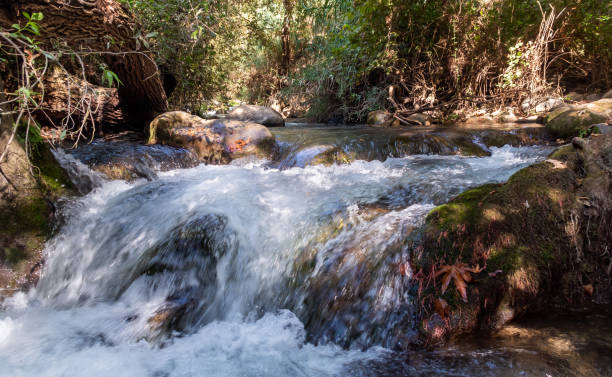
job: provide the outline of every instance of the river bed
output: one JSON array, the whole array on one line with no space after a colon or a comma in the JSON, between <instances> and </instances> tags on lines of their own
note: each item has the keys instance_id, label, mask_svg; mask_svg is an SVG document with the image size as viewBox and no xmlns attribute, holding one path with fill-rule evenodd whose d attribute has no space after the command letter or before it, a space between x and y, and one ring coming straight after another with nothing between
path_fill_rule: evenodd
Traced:
<instances>
[{"instance_id":1,"label":"river bed","mask_svg":"<svg viewBox=\"0 0 612 377\"><path fill-rule=\"evenodd\" d=\"M225 166L202 165L164 171L130 182L104 180L83 166L73 171L90 176L88 194L65 202L62 207L63 226L45 248L46 263L37 288L4 301L0 310L0 375L13 376L421 376L579 376L610 375L609 343L611 331L608 318L593 318L597 332L585 334L570 321L525 324L485 339L471 339L434 350L396 351L417 335L409 268L399 273L395 266L407 264L410 251L405 242L422 223L428 211L470 187L491 182L505 182L515 171L546 158L552 148L544 145L485 147L488 156L459 156L450 148L444 151L394 148L380 133L358 130L312 128L306 133L287 128L274 132L282 147L277 161L239 160ZM356 153L353 163L311 166L296 157L304 149L330 143ZM468 135L469 140L480 146L479 135ZM579 356L588 348L590 357Z\"/></svg>"}]
</instances>

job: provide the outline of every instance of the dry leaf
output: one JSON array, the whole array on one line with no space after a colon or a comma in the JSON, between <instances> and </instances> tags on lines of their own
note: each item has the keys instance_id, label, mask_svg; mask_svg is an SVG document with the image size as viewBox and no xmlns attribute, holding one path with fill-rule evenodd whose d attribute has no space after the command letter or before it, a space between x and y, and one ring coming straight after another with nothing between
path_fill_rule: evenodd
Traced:
<instances>
[{"instance_id":1,"label":"dry leaf","mask_svg":"<svg viewBox=\"0 0 612 377\"><path fill-rule=\"evenodd\" d=\"M470 273L478 273L483 270L478 265L472 269L468 267L463 263L458 262L453 265L443 265L435 275L435 277L444 274L442 278L442 293L444 293L453 279L457 290L463 299L464 303L468 301L467 296L467 283L471 281L471 277Z\"/></svg>"}]
</instances>

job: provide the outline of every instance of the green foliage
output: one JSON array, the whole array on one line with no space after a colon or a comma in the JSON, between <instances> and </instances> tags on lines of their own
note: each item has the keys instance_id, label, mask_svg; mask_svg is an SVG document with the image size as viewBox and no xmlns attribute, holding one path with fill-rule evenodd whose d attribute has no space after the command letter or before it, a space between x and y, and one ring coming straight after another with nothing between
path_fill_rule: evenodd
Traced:
<instances>
[{"instance_id":1,"label":"green foliage","mask_svg":"<svg viewBox=\"0 0 612 377\"><path fill-rule=\"evenodd\" d=\"M182 0L157 1L149 0L121 0L132 9L143 29L139 36L145 46L149 46L155 53L156 59L163 73L170 74L177 80L177 86L170 100L174 107L190 109L199 109L203 103L215 99L226 101L230 99L233 93L238 92L238 86L246 81L246 73L241 78L238 73L243 73L251 66L267 59L260 54L273 50L273 46L267 43L268 34L277 30L281 20L278 9L269 6L275 2L266 0L241 2L225 0L200 0L187 3Z\"/></svg>"},{"instance_id":2,"label":"green foliage","mask_svg":"<svg viewBox=\"0 0 612 377\"><path fill-rule=\"evenodd\" d=\"M310 114L320 119L332 116L341 116L350 121L363 120L368 111L391 106L386 100L388 86L394 85L407 106L425 106L458 97L495 95L509 90L521 92L525 80L520 80L528 66L526 55L538 32L542 15L553 7L563 15L554 23L560 34L549 46L550 53L549 80L557 83L556 73L568 76L579 74L597 84L609 82L612 38L611 1L591 0L511 0L505 1L471 0L246 0L200 0L187 3L181 0L120 0L133 10L143 27L137 38L154 52L163 71L170 73L177 79L178 86L171 100L175 107L199 109L205 104L207 108L217 108L213 100L226 104L231 99L268 104L274 102L290 108L310 108ZM290 20L290 37L293 53L292 66L288 73L280 69L282 54L281 34L285 20Z\"/></svg>"},{"instance_id":3,"label":"green foliage","mask_svg":"<svg viewBox=\"0 0 612 377\"><path fill-rule=\"evenodd\" d=\"M107 69L105 65L101 67L102 71L102 83L108 85L108 87L112 87L116 84L118 85L116 86L123 85L122 81L119 78L113 71Z\"/></svg>"},{"instance_id":4,"label":"green foliage","mask_svg":"<svg viewBox=\"0 0 612 377\"><path fill-rule=\"evenodd\" d=\"M26 18L27 22L22 26L18 24L13 24L12 27L15 31L11 33L12 36L22 38L26 40L30 43L35 44L25 33L30 33L34 35L40 35L40 28L36 21L42 21L44 17L42 13L38 12L34 13L31 15L27 12L23 12L23 16Z\"/></svg>"}]
</instances>

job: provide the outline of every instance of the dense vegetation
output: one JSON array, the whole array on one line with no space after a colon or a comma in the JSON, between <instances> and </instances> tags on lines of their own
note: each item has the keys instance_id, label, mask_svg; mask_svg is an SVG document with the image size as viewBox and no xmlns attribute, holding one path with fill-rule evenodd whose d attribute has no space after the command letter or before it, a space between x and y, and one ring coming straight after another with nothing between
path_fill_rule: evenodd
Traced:
<instances>
[{"instance_id":1,"label":"dense vegetation","mask_svg":"<svg viewBox=\"0 0 612 377\"><path fill-rule=\"evenodd\" d=\"M380 108L416 108L454 100L452 108L469 106L486 100L498 104L548 92L561 85L569 90L576 87L607 88L611 79L612 41L611 2L598 0L419 0L413 1L391 0L252 0L246 1L218 0L182 1L123 0L133 11L142 27L141 34L155 54L162 68L176 78L179 86L170 100L175 106L201 111L236 100L274 105L288 115L302 115L310 109L310 115L318 118L343 117L349 120L363 120L368 111Z\"/></svg>"}]
</instances>

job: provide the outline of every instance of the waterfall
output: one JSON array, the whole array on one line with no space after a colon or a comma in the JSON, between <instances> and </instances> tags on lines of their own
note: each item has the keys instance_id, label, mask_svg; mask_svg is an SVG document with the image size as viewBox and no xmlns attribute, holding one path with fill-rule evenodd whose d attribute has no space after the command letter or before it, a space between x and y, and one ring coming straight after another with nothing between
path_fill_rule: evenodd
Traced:
<instances>
[{"instance_id":1,"label":"waterfall","mask_svg":"<svg viewBox=\"0 0 612 377\"><path fill-rule=\"evenodd\" d=\"M390 349L405 342L414 329L410 283L409 251L405 242L430 209L466 189L487 182L503 182L519 169L546 157L549 147L512 147L492 148L490 157L419 155L368 161L360 160L344 165L272 168L269 163L253 162L223 166L200 165L192 168L157 172L153 178L129 182L104 180L62 151L55 155L67 166L78 187L88 193L64 209L67 221L45 248L46 267L36 288L5 301L0 312L0 375L24 376L103 375L129 376L240 375L291 375L318 376L343 374L350 365L383 357Z\"/></svg>"}]
</instances>

